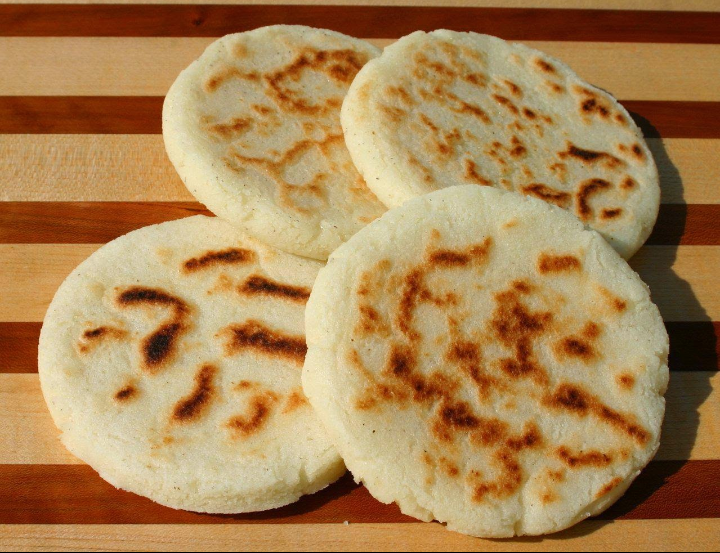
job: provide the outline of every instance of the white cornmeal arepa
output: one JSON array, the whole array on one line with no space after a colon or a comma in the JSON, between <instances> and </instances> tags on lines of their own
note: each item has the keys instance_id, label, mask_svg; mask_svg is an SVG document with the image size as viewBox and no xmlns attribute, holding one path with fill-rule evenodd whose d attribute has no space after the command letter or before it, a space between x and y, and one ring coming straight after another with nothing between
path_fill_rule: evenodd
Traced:
<instances>
[{"instance_id":1,"label":"white cornmeal arepa","mask_svg":"<svg viewBox=\"0 0 720 553\"><path fill-rule=\"evenodd\" d=\"M113 485L174 508L213 513L239 513L280 507L327 486L345 471L341 460L301 390L301 370L305 353L304 306L321 264L260 245L219 219L199 216L140 229L106 244L83 263L63 282L48 310L40 337L39 370L43 393L66 447Z\"/></svg>"},{"instance_id":2,"label":"white cornmeal arepa","mask_svg":"<svg viewBox=\"0 0 720 553\"><path fill-rule=\"evenodd\" d=\"M540 201L486 187L459 186L411 200L367 227L336 251L318 277L306 310L308 352L303 372L303 390L333 438L350 471L382 502L397 502L404 513L428 521L436 519L456 531L486 538L555 532L604 510L622 494L658 449L668 375L668 339L661 317L641 279L597 233L586 230L572 215Z\"/></svg>"},{"instance_id":3,"label":"white cornmeal arepa","mask_svg":"<svg viewBox=\"0 0 720 553\"><path fill-rule=\"evenodd\" d=\"M408 199L446 186L448 182L496 186L536 197L569 210L591 228L601 233L622 256L629 259L647 239L657 218L660 196L658 171L641 132L625 110L611 95L582 81L567 65L538 51L486 35L439 30L428 34L418 31L387 47L379 58L368 63L356 77L342 107L342 120L347 146L358 169L379 199L392 208Z\"/></svg>"},{"instance_id":4,"label":"white cornmeal arepa","mask_svg":"<svg viewBox=\"0 0 720 553\"><path fill-rule=\"evenodd\" d=\"M334 32L299 26L272 26L224 37L210 45L200 58L183 71L168 92L163 109L163 134L168 155L190 192L218 216L269 244L295 254L322 259L366 224L384 212L385 208L369 190L354 166L345 145L340 124L340 108L348 88L358 70L381 51L369 43Z\"/></svg>"}]
</instances>

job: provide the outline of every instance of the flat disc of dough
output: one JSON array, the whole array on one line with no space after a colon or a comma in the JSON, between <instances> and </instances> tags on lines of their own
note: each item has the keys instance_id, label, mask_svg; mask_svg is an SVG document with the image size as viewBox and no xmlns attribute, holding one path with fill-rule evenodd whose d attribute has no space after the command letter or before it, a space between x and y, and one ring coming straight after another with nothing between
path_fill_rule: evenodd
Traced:
<instances>
[{"instance_id":1,"label":"flat disc of dough","mask_svg":"<svg viewBox=\"0 0 720 553\"><path fill-rule=\"evenodd\" d=\"M340 121L340 108L347 90L357 71L370 59L378 55L380 51L369 43L334 32L298 26L272 26L224 37L208 47L201 57L180 74L166 97L163 114L163 133L168 155L191 193L217 215L269 244L294 254L321 259L386 209L369 190L353 165L344 143Z\"/></svg>"},{"instance_id":2,"label":"flat disc of dough","mask_svg":"<svg viewBox=\"0 0 720 553\"><path fill-rule=\"evenodd\" d=\"M263 510L285 505L327 486L342 474L345 467L301 390L301 369L305 353L304 306L321 264L270 248L248 238L219 219L199 216L139 229L100 248L65 280L51 303L42 328L39 350L39 370L43 393L66 447L113 485L174 508L215 513L234 513Z\"/></svg>"},{"instance_id":3,"label":"flat disc of dough","mask_svg":"<svg viewBox=\"0 0 720 553\"><path fill-rule=\"evenodd\" d=\"M379 501L397 502L404 513L426 520L445 521L452 530L486 538L555 532L604 510L624 492L658 449L668 375L668 339L661 317L641 279L597 233L585 230L576 217L538 200L486 187L464 186L445 189L410 201L368 226L335 252L318 277L306 313L309 349L303 372L303 388L353 474Z\"/></svg>"},{"instance_id":4,"label":"flat disc of dough","mask_svg":"<svg viewBox=\"0 0 720 553\"><path fill-rule=\"evenodd\" d=\"M648 238L658 215L660 195L658 174L652 155L630 115L611 95L583 81L567 65L536 50L490 36L441 30L430 33L416 32L387 47L380 57L368 63L355 78L343 106L342 119L347 144L354 162L372 190L389 207L398 206L409 198L455 184L491 185L537 197L573 212L587 227L599 231L623 257L630 258Z\"/></svg>"}]
</instances>

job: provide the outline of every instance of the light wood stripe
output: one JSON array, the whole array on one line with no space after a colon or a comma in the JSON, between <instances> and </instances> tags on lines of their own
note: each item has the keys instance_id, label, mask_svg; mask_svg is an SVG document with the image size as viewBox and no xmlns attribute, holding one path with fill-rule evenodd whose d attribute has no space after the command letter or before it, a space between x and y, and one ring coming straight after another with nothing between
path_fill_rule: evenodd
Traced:
<instances>
[{"instance_id":1,"label":"light wood stripe","mask_svg":"<svg viewBox=\"0 0 720 553\"><path fill-rule=\"evenodd\" d=\"M184 186L166 156L162 138L158 135L0 135L0 200L5 201L193 201L194 199ZM720 140L714 145L720 153Z\"/></svg>"},{"instance_id":2,"label":"light wood stripe","mask_svg":"<svg viewBox=\"0 0 720 553\"><path fill-rule=\"evenodd\" d=\"M216 5L233 4L260 5L303 5L307 4L318 5L367 6L411 6L415 5L454 7L494 7L527 8L627 10L696 11L706 11L715 12L720 10L717 0L182 0L183 4L199 5L208 4ZM80 3L100 5L105 4L177 4L179 0L54 0L52 4L75 4ZM7 4L47 4L49 0L2 0Z\"/></svg>"},{"instance_id":3,"label":"light wood stripe","mask_svg":"<svg viewBox=\"0 0 720 553\"><path fill-rule=\"evenodd\" d=\"M717 276L720 272L720 246L645 246L630 263L650 286L655 301L666 321L705 321L720 320L720 289L717 285ZM0 265L4 269L0 274L0 288L3 292L0 307L0 322L29 322L42 320L47 306L64 278L83 260L100 246L96 244L0 244Z\"/></svg>"},{"instance_id":4,"label":"light wood stripe","mask_svg":"<svg viewBox=\"0 0 720 553\"><path fill-rule=\"evenodd\" d=\"M74 551L109 550L186 551L335 551L341 550L362 551L536 551L540 548L546 552L577 551L717 551L720 546L720 519L687 519L662 521L587 521L560 533L542 538L523 538L511 540L481 540L451 532L438 524L355 524L277 525L270 527L259 525L6 525L0 526L0 547L7 551L52 551L65 550Z\"/></svg>"},{"instance_id":5,"label":"light wood stripe","mask_svg":"<svg viewBox=\"0 0 720 553\"><path fill-rule=\"evenodd\" d=\"M0 135L0 201L193 201L193 198L183 185L166 156L162 139L160 135ZM661 177L663 203L720 203L717 186L720 181L720 139L649 139L648 142L658 165Z\"/></svg>"},{"instance_id":6,"label":"light wood stripe","mask_svg":"<svg viewBox=\"0 0 720 553\"><path fill-rule=\"evenodd\" d=\"M720 17L718 13L558 9L536 9L529 13L526 9L503 8L403 6L343 6L217 5L197 6L175 5L66 5L50 4L39 8L33 5L0 5L0 36L217 36L278 23L290 23L329 28L352 35L376 38L385 36L398 37L413 31L447 28L463 31L488 32L514 40L547 40L718 44L720 40Z\"/></svg>"},{"instance_id":7,"label":"light wood stripe","mask_svg":"<svg viewBox=\"0 0 720 553\"><path fill-rule=\"evenodd\" d=\"M662 445L656 457L658 461L709 460L720 459L720 372L682 372L672 374L670 386L667 395L667 410L663 430ZM56 429L43 399L37 374L0 374L0 410L3 414L4 424L0 425L0 464L82 464L61 445Z\"/></svg>"},{"instance_id":8,"label":"light wood stripe","mask_svg":"<svg viewBox=\"0 0 720 553\"><path fill-rule=\"evenodd\" d=\"M711 246L645 246L629 263L650 287L653 301L657 304L665 321L685 321L720 320L720 289L717 285L717 277L720 272L720 248Z\"/></svg>"},{"instance_id":9,"label":"light wood stripe","mask_svg":"<svg viewBox=\"0 0 720 553\"><path fill-rule=\"evenodd\" d=\"M201 54L213 38L81 38L67 37L53 38L18 37L0 39L0 71L5 77L0 83L0 95L113 96L163 96L180 71ZM565 42L527 42L531 45L565 61L588 81L609 91L622 100L671 100L720 101L720 89L717 85L717 76L720 72L720 45ZM390 44L392 40L372 39L380 47Z\"/></svg>"}]
</instances>

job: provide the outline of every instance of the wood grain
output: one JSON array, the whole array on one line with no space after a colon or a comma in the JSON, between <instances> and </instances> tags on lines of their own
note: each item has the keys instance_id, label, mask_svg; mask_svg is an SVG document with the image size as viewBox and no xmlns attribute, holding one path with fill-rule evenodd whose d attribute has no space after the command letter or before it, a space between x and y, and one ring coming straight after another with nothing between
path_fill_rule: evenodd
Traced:
<instances>
[{"instance_id":1,"label":"wood grain","mask_svg":"<svg viewBox=\"0 0 720 553\"><path fill-rule=\"evenodd\" d=\"M702 371L720 371L720 322L667 322L666 326L670 337L670 352L669 365L672 372ZM37 347L41 326L41 322L0 322L0 373L37 373Z\"/></svg>"},{"instance_id":2,"label":"wood grain","mask_svg":"<svg viewBox=\"0 0 720 553\"><path fill-rule=\"evenodd\" d=\"M98 37L0 37L0 72L6 77L0 81L0 96L40 95L45 96L163 96L181 70L197 58L214 39L210 38ZM663 100L720 101L720 91L715 78L720 72L720 46L712 45L533 41L526 44L563 60L588 81L609 91L622 100ZM382 48L394 40L370 39Z\"/></svg>"},{"instance_id":3,"label":"wood grain","mask_svg":"<svg viewBox=\"0 0 720 553\"><path fill-rule=\"evenodd\" d=\"M720 374L716 372L684 372L671 374L671 385L667 394L667 411L664 423L660 450L655 459L659 461L712 460L720 458ZM0 426L0 464L59 465L81 463L62 446L41 393L38 374L0 374L0 408L2 408L4 424Z\"/></svg>"},{"instance_id":4,"label":"wood grain","mask_svg":"<svg viewBox=\"0 0 720 553\"><path fill-rule=\"evenodd\" d=\"M601 10L496 8L391 6L245 5L46 5L41 8L32 4L0 5L0 36L205 36L215 37L274 24L298 24L327 28L352 35L372 38L399 37L417 30L432 30L440 28L489 33L511 40L548 40L720 44L720 14L684 12Z\"/></svg>"},{"instance_id":5,"label":"wood grain","mask_svg":"<svg viewBox=\"0 0 720 553\"><path fill-rule=\"evenodd\" d=\"M540 538L522 538L511 540L481 540L449 532L439 524L351 524L301 525L292 524L273 526L271 530L258 525L224 525L202 526L172 525L27 525L19 526L7 525L0 527L0 546L9 551L24 551L31 547L37 551L82 550L215 551L236 551L241 547L243 551L336 551L340 550L427 551L538 551L601 551L605 552L635 550L672 551L717 551L720 546L720 521L713 519L687 519L658 522L633 520L612 522L590 520L557 534Z\"/></svg>"},{"instance_id":6,"label":"wood grain","mask_svg":"<svg viewBox=\"0 0 720 553\"><path fill-rule=\"evenodd\" d=\"M9 201L186 201L194 199L181 182L165 153L162 137L158 135L36 135L20 134L16 135L0 135L0 200ZM648 143L659 169L662 191L662 201L669 204L688 203L720 203L720 197L717 193L717 184L720 180L720 140L706 139L649 139Z\"/></svg>"},{"instance_id":7,"label":"wood grain","mask_svg":"<svg viewBox=\"0 0 720 553\"><path fill-rule=\"evenodd\" d=\"M1 202L0 207L0 243L63 243L74 244L107 242L133 230L146 226L198 214L212 215L202 204L195 202L26 202ZM720 217L720 205L682 205L662 205L655 229L647 243L653 245L720 245L720 227L714 224Z\"/></svg>"},{"instance_id":8,"label":"wood grain","mask_svg":"<svg viewBox=\"0 0 720 553\"><path fill-rule=\"evenodd\" d=\"M349 5L360 6L411 6L415 5L453 7L499 7L532 8L583 9L643 10L656 11L660 9L664 11L720 11L716 0L242 0L242 4L269 5L305 5L303 4L345 6ZM178 0L85 0L90 4L178 4ZM182 4L237 4L239 0L183 0ZM47 0L2 0L8 4L48 4ZM55 0L53 4L77 4L78 0Z\"/></svg>"},{"instance_id":9,"label":"wood grain","mask_svg":"<svg viewBox=\"0 0 720 553\"><path fill-rule=\"evenodd\" d=\"M120 97L86 96L0 96L0 133L41 134L45 133L70 134L160 134L163 97L130 96ZM720 102L660 101L625 101L623 103L648 138L720 138Z\"/></svg>"},{"instance_id":10,"label":"wood grain","mask_svg":"<svg viewBox=\"0 0 720 553\"><path fill-rule=\"evenodd\" d=\"M717 285L717 275L720 270L720 246L646 246L631 261L631 265L650 286L654 299L666 321L720 321L720 289ZM3 300L0 304L0 322L30 322L42 320L46 309L55 292L66 276L82 261L98 248L100 244L0 244L0 264L4 269L0 274L0 287L3 291Z\"/></svg>"},{"instance_id":11,"label":"wood grain","mask_svg":"<svg viewBox=\"0 0 720 553\"><path fill-rule=\"evenodd\" d=\"M0 506L0 524L281 524L294 523L315 524L338 523L406 523L414 520L402 514L394 504L386 505L377 502L364 487L355 484L349 475L317 494L303 497L300 501L287 507L265 512L225 516L199 514L169 509L137 495L115 489L86 465L0 465L0 492L4 500ZM654 519L713 518L720 517L720 483L716 476L720 460L682 462L654 461L644 470L625 495L609 510L597 517L602 520L621 519L625 520Z\"/></svg>"},{"instance_id":12,"label":"wood grain","mask_svg":"<svg viewBox=\"0 0 720 553\"><path fill-rule=\"evenodd\" d=\"M22 134L18 135L0 135L0 201L191 201L195 200L183 184L167 158L161 135L34 135ZM720 152L720 140L716 145Z\"/></svg>"},{"instance_id":13,"label":"wood grain","mask_svg":"<svg viewBox=\"0 0 720 553\"><path fill-rule=\"evenodd\" d=\"M35 202L0 202L0 243L59 243L74 244L107 242L131 231L150 225L200 214L213 216L202 204L195 202ZM675 222L678 217L668 217ZM720 204L716 208L720 216ZM717 206L700 206L704 208Z\"/></svg>"}]
</instances>

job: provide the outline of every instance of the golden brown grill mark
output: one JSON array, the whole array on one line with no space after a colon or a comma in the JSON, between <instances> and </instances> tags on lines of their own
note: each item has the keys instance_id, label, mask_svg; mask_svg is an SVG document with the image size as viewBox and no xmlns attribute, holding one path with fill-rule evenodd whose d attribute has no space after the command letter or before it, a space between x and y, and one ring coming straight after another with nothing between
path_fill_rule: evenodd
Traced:
<instances>
[{"instance_id":1,"label":"golden brown grill mark","mask_svg":"<svg viewBox=\"0 0 720 553\"><path fill-rule=\"evenodd\" d=\"M422 177L424 182L429 183L433 181L434 179L432 172L412 154L408 154L408 160L409 164L415 167L422 173Z\"/></svg>"},{"instance_id":2,"label":"golden brown grill mark","mask_svg":"<svg viewBox=\"0 0 720 553\"><path fill-rule=\"evenodd\" d=\"M453 93L449 92L447 94L449 98L455 101L458 105L450 108L453 112L461 114L468 114L473 116L484 123L490 125L492 121L488 114L483 109L476 105L461 99Z\"/></svg>"},{"instance_id":3,"label":"golden brown grill mark","mask_svg":"<svg viewBox=\"0 0 720 553\"><path fill-rule=\"evenodd\" d=\"M389 328L377 310L368 304L363 303L359 305L360 319L357 326L357 330L360 334L365 336L373 334L380 334L384 336L389 335Z\"/></svg>"},{"instance_id":4,"label":"golden brown grill mark","mask_svg":"<svg viewBox=\"0 0 720 553\"><path fill-rule=\"evenodd\" d=\"M144 362L145 368L153 372L166 363L176 349L178 340L181 334L187 330L187 326L179 322L173 322L164 325L142 341L142 348L144 355Z\"/></svg>"},{"instance_id":5,"label":"golden brown grill mark","mask_svg":"<svg viewBox=\"0 0 720 553\"><path fill-rule=\"evenodd\" d=\"M534 423L532 422L527 424L523 434L521 436L508 438L506 442L506 447L513 451L519 452L528 449L533 449L541 447L543 444L543 439L539 427Z\"/></svg>"},{"instance_id":6,"label":"golden brown grill mark","mask_svg":"<svg viewBox=\"0 0 720 553\"><path fill-rule=\"evenodd\" d=\"M288 397L284 408L282 412L283 414L287 414L293 412L302 407L308 405L308 401L300 388L292 392Z\"/></svg>"},{"instance_id":7,"label":"golden brown grill mark","mask_svg":"<svg viewBox=\"0 0 720 553\"><path fill-rule=\"evenodd\" d=\"M431 265L445 267L454 267L465 266L473 262L486 262L493 240L488 236L483 243L470 246L464 250L437 250L430 253L428 261Z\"/></svg>"},{"instance_id":8,"label":"golden brown grill mark","mask_svg":"<svg viewBox=\"0 0 720 553\"><path fill-rule=\"evenodd\" d=\"M620 158L606 152L589 150L580 148L568 141L566 151L558 152L558 156L562 159L574 159L583 163L591 164L600 163L611 169L626 165Z\"/></svg>"},{"instance_id":9,"label":"golden brown grill mark","mask_svg":"<svg viewBox=\"0 0 720 553\"><path fill-rule=\"evenodd\" d=\"M512 95L519 98L523 96L522 90L520 86L509 80L505 79L501 82L509 89Z\"/></svg>"},{"instance_id":10,"label":"golden brown grill mark","mask_svg":"<svg viewBox=\"0 0 720 553\"><path fill-rule=\"evenodd\" d=\"M625 415L606 406L596 397L576 385L564 383L558 386L552 394L545 401L546 405L555 409L567 411L577 416L586 416L590 415L626 434L643 447L651 438L650 433L633 421L630 415Z\"/></svg>"},{"instance_id":11,"label":"golden brown grill mark","mask_svg":"<svg viewBox=\"0 0 720 553\"><path fill-rule=\"evenodd\" d=\"M568 358L577 358L587 362L595 359L598 355L594 347L584 338L577 336L569 336L564 338L555 345L555 352L558 358L562 360Z\"/></svg>"},{"instance_id":12,"label":"golden brown grill mark","mask_svg":"<svg viewBox=\"0 0 720 553\"><path fill-rule=\"evenodd\" d=\"M602 468L606 467L613 462L613 456L593 450L585 452L573 452L565 446L561 446L555 452L558 458L569 467L573 469L587 467Z\"/></svg>"},{"instance_id":13,"label":"golden brown grill mark","mask_svg":"<svg viewBox=\"0 0 720 553\"><path fill-rule=\"evenodd\" d=\"M235 385L234 388L237 391L242 391L257 387L258 383L246 380L242 380Z\"/></svg>"},{"instance_id":14,"label":"golden brown grill mark","mask_svg":"<svg viewBox=\"0 0 720 553\"><path fill-rule=\"evenodd\" d=\"M462 78L463 80L480 88L484 88L487 86L487 82L488 78L485 74L474 72L476 73L468 73L463 75Z\"/></svg>"},{"instance_id":15,"label":"golden brown grill mark","mask_svg":"<svg viewBox=\"0 0 720 553\"><path fill-rule=\"evenodd\" d=\"M524 186L522 189L523 194L533 196L537 198L562 208L568 208L571 200L571 194L557 190L540 183L534 183Z\"/></svg>"},{"instance_id":16,"label":"golden brown grill mark","mask_svg":"<svg viewBox=\"0 0 720 553\"><path fill-rule=\"evenodd\" d=\"M381 104L379 107L388 117L392 121L398 123L402 121L407 115L406 111L400 108L392 106Z\"/></svg>"},{"instance_id":17,"label":"golden brown grill mark","mask_svg":"<svg viewBox=\"0 0 720 553\"><path fill-rule=\"evenodd\" d=\"M297 142L288 150L281 154L277 152L274 153L275 159L269 159L262 157L253 157L244 155L237 151L232 151L228 154L233 163L251 167L262 173L277 184L279 201L283 206L303 214L308 214L308 209L298 204L295 200L295 196L299 194L303 199L313 201L318 205L327 205L326 188L325 181L328 177L328 173L322 172L315 175L305 184L291 184L286 181L284 174L285 169L296 162L313 149L317 149L326 160L331 163L330 157L334 148L344 148L344 139L342 134L328 134L319 140L308 139Z\"/></svg>"},{"instance_id":18,"label":"golden brown grill mark","mask_svg":"<svg viewBox=\"0 0 720 553\"><path fill-rule=\"evenodd\" d=\"M441 471L448 476L454 478L458 477L460 473L460 470L457 465L446 457L441 457L438 461L438 465Z\"/></svg>"},{"instance_id":19,"label":"golden brown grill mark","mask_svg":"<svg viewBox=\"0 0 720 553\"><path fill-rule=\"evenodd\" d=\"M624 211L620 208L606 208L601 211L600 218L603 220L610 220L615 219L621 216Z\"/></svg>"},{"instance_id":20,"label":"golden brown grill mark","mask_svg":"<svg viewBox=\"0 0 720 553\"><path fill-rule=\"evenodd\" d=\"M335 81L343 85L349 84L360 69L367 61L367 56L349 49L339 50L316 50L307 48L301 51L289 65L273 73L263 76L267 87L266 91L278 105L283 110L312 116L319 115L338 109L341 103L341 98L331 98L323 104L311 104L297 92L288 86L288 82L298 82L305 71L313 71L323 73Z\"/></svg>"},{"instance_id":21,"label":"golden brown grill mark","mask_svg":"<svg viewBox=\"0 0 720 553\"><path fill-rule=\"evenodd\" d=\"M283 358L299 364L303 363L307 350L306 342L304 336L287 335L273 329L256 320L249 320L242 324L229 325L223 332L230 338L226 341L225 350L227 355L233 355L246 350L253 350L269 356Z\"/></svg>"},{"instance_id":22,"label":"golden brown grill mark","mask_svg":"<svg viewBox=\"0 0 720 553\"><path fill-rule=\"evenodd\" d=\"M598 492L595 497L595 499L599 499L610 493L612 491L621 483L623 482L623 479L619 477L616 477L602 487Z\"/></svg>"},{"instance_id":23,"label":"golden brown grill mark","mask_svg":"<svg viewBox=\"0 0 720 553\"><path fill-rule=\"evenodd\" d=\"M631 190L635 188L637 184L631 177L627 176L626 176L620 185L620 188L624 190Z\"/></svg>"},{"instance_id":24,"label":"golden brown grill mark","mask_svg":"<svg viewBox=\"0 0 720 553\"><path fill-rule=\"evenodd\" d=\"M387 86L386 89L386 93L390 96L394 96L399 98L404 104L408 106L412 106L416 105L416 102L408 92L406 89L400 86Z\"/></svg>"},{"instance_id":25,"label":"golden brown grill mark","mask_svg":"<svg viewBox=\"0 0 720 553\"><path fill-rule=\"evenodd\" d=\"M228 249L216 251L209 251L198 257L192 258L183 263L183 268L185 272L196 272L205 269L222 265L239 265L253 263L256 259L256 253L250 250L239 248L228 248Z\"/></svg>"},{"instance_id":26,"label":"golden brown grill mark","mask_svg":"<svg viewBox=\"0 0 720 553\"><path fill-rule=\"evenodd\" d=\"M189 311L187 304L179 298L157 288L151 288L139 286L133 286L120 293L117 300L119 305L122 307L142 305L151 306L161 306L172 307L176 313L184 314Z\"/></svg>"},{"instance_id":27,"label":"golden brown grill mark","mask_svg":"<svg viewBox=\"0 0 720 553\"><path fill-rule=\"evenodd\" d=\"M474 502L481 503L489 496L499 499L511 496L520 488L523 476L523 472L519 463L515 455L506 449L499 449L493 456L492 462L500 467L501 473L495 481L487 482L482 481L481 475L475 470L470 473L469 483L473 488L473 494L472 498Z\"/></svg>"},{"instance_id":28,"label":"golden brown grill mark","mask_svg":"<svg viewBox=\"0 0 720 553\"><path fill-rule=\"evenodd\" d=\"M515 115L517 115L520 113L518 107L508 98L504 96L496 94L493 94L492 97L495 101Z\"/></svg>"},{"instance_id":29,"label":"golden brown grill mark","mask_svg":"<svg viewBox=\"0 0 720 553\"><path fill-rule=\"evenodd\" d=\"M544 253L540 255L538 262L538 271L542 274L581 271L582 269L582 263L575 255L554 255Z\"/></svg>"},{"instance_id":30,"label":"golden brown grill mark","mask_svg":"<svg viewBox=\"0 0 720 553\"><path fill-rule=\"evenodd\" d=\"M617 377L617 382L620 387L626 390L631 390L635 385L636 380L634 376L630 374L622 374Z\"/></svg>"},{"instance_id":31,"label":"golden brown grill mark","mask_svg":"<svg viewBox=\"0 0 720 553\"><path fill-rule=\"evenodd\" d=\"M476 184L487 186L491 184L489 180L481 176L478 170L477 164L471 159L466 158L463 160L464 166L464 175L465 180L469 181Z\"/></svg>"},{"instance_id":32,"label":"golden brown grill mark","mask_svg":"<svg viewBox=\"0 0 720 553\"><path fill-rule=\"evenodd\" d=\"M218 123L210 124L207 128L208 131L226 140L232 139L247 131L252 127L253 121L247 118L234 118L226 123Z\"/></svg>"},{"instance_id":33,"label":"golden brown grill mark","mask_svg":"<svg viewBox=\"0 0 720 553\"><path fill-rule=\"evenodd\" d=\"M246 439L260 432L267 423L278 400L277 395L272 392L264 392L266 393L256 394L251 398L248 410L245 415L239 415L232 418L226 423L227 427L232 430L237 438Z\"/></svg>"},{"instance_id":34,"label":"golden brown grill mark","mask_svg":"<svg viewBox=\"0 0 720 553\"><path fill-rule=\"evenodd\" d=\"M117 302L122 307L147 306L159 306L172 308L172 315L170 319L157 329L141 340L141 351L143 358L142 369L152 374L155 373L172 360L177 348L177 344L181 335L189 329L186 319L189 314L189 308L183 300L160 289L137 286L126 289L118 295Z\"/></svg>"},{"instance_id":35,"label":"golden brown grill mark","mask_svg":"<svg viewBox=\"0 0 720 553\"><path fill-rule=\"evenodd\" d=\"M548 62L540 58L533 58L533 64L545 73L554 74L557 72L554 66Z\"/></svg>"},{"instance_id":36,"label":"golden brown grill mark","mask_svg":"<svg viewBox=\"0 0 720 553\"><path fill-rule=\"evenodd\" d=\"M136 386L132 384L128 384L120 389L114 396L114 399L119 402L126 402L136 398L139 393L139 391Z\"/></svg>"},{"instance_id":37,"label":"golden brown grill mark","mask_svg":"<svg viewBox=\"0 0 720 553\"><path fill-rule=\"evenodd\" d=\"M449 403L446 399L441 405L436 415L433 430L434 435L440 440L444 442L452 442L456 433L461 432L468 433L479 428L484 421L472 413L469 403L463 402Z\"/></svg>"},{"instance_id":38,"label":"golden brown grill mark","mask_svg":"<svg viewBox=\"0 0 720 553\"><path fill-rule=\"evenodd\" d=\"M589 203L590 198L600 192L609 189L612 185L607 181L599 178L595 178L582 182L576 195L576 210L578 215L581 220L586 221L592 217L593 211Z\"/></svg>"},{"instance_id":39,"label":"golden brown grill mark","mask_svg":"<svg viewBox=\"0 0 720 553\"><path fill-rule=\"evenodd\" d=\"M214 385L214 381L218 371L216 366L209 364L204 364L194 378L195 386L192 392L186 397L177 402L173 410L172 419L175 422L182 423L193 422L197 421L206 410L216 394L216 389Z\"/></svg>"},{"instance_id":40,"label":"golden brown grill mark","mask_svg":"<svg viewBox=\"0 0 720 553\"><path fill-rule=\"evenodd\" d=\"M263 116L267 116L273 113L274 111L273 109L267 106L260 104L255 104L251 106L253 110L254 111L259 115Z\"/></svg>"},{"instance_id":41,"label":"golden brown grill mark","mask_svg":"<svg viewBox=\"0 0 720 553\"><path fill-rule=\"evenodd\" d=\"M93 348L106 339L110 339L121 340L127 336L127 331L123 329L109 326L102 326L84 331L77 347L80 353L87 353Z\"/></svg>"},{"instance_id":42,"label":"golden brown grill mark","mask_svg":"<svg viewBox=\"0 0 720 553\"><path fill-rule=\"evenodd\" d=\"M536 359L533 350L533 342L540 336L549 331L553 317L551 312L532 312L521 302L521 295L531 292L521 292L516 289L511 289L495 295L497 306L489 325L491 330L496 337L505 347L514 351L514 355L500 360L500 368L509 376L514 379L525 378L529 377L540 383L546 383L547 375Z\"/></svg>"},{"instance_id":43,"label":"golden brown grill mark","mask_svg":"<svg viewBox=\"0 0 720 553\"><path fill-rule=\"evenodd\" d=\"M205 82L204 87L205 91L209 93L213 93L228 80L235 79L241 79L253 82L257 82L261 79L259 73L255 72L243 72L235 67L227 67L217 73L211 77Z\"/></svg>"},{"instance_id":44,"label":"golden brown grill mark","mask_svg":"<svg viewBox=\"0 0 720 553\"><path fill-rule=\"evenodd\" d=\"M109 336L120 337L124 336L127 333L124 330L106 326L102 326L94 329L88 330L83 333L83 338L87 340L94 340Z\"/></svg>"},{"instance_id":45,"label":"golden brown grill mark","mask_svg":"<svg viewBox=\"0 0 720 553\"><path fill-rule=\"evenodd\" d=\"M309 298L311 290L307 288L280 283L259 275L252 275L242 284L238 288L238 292L243 295L252 296L265 296L276 297L300 303L306 303Z\"/></svg>"}]
</instances>

